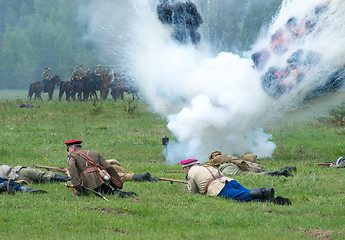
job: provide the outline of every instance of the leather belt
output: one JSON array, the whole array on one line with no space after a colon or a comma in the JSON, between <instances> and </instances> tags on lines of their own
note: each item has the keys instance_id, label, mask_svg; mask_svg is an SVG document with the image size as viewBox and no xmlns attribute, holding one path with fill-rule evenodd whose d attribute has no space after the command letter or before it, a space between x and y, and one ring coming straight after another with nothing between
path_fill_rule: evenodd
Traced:
<instances>
[{"instance_id":1,"label":"leather belt","mask_svg":"<svg viewBox=\"0 0 345 240\"><path fill-rule=\"evenodd\" d=\"M223 177L223 175L218 175L216 176L210 180L207 184L205 188L205 192L207 195L208 189L208 188L212 182L213 182L217 179L219 179Z\"/></svg>"},{"instance_id":2,"label":"leather belt","mask_svg":"<svg viewBox=\"0 0 345 240\"><path fill-rule=\"evenodd\" d=\"M92 168L87 168L83 171L80 173L79 179L82 179L84 175L91 172L95 172L98 171L97 167L90 167Z\"/></svg>"}]
</instances>

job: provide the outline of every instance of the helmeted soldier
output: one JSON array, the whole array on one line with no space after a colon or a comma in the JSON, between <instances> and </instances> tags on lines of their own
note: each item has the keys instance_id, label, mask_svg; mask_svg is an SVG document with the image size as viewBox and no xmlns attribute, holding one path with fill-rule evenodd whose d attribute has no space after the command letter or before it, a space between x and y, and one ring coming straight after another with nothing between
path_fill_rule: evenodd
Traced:
<instances>
[{"instance_id":1,"label":"helmeted soldier","mask_svg":"<svg viewBox=\"0 0 345 240\"><path fill-rule=\"evenodd\" d=\"M179 162L183 167L184 172L187 174L188 186L189 190L194 193L199 193L206 194L212 196L217 196L240 201L269 201L281 205L290 205L291 203L290 199L279 197L274 195L275 192L273 188L255 188L250 190L244 187L235 180L231 178L222 175L218 169L212 166L198 165L197 159L188 159Z\"/></svg>"},{"instance_id":2,"label":"helmeted soldier","mask_svg":"<svg viewBox=\"0 0 345 240\"><path fill-rule=\"evenodd\" d=\"M117 190L122 188L122 183L119 176L115 170L104 158L99 152L90 150L83 150L81 146L82 140L71 140L65 142L69 154L67 160L72 183L77 191L78 195L83 194L85 187L93 190L99 192L107 194L118 194L122 197L127 196L138 195L133 192L125 192ZM103 178L99 172L100 168L107 171L110 176L109 180ZM115 183L114 178L121 182L121 186L119 186Z\"/></svg>"}]
</instances>

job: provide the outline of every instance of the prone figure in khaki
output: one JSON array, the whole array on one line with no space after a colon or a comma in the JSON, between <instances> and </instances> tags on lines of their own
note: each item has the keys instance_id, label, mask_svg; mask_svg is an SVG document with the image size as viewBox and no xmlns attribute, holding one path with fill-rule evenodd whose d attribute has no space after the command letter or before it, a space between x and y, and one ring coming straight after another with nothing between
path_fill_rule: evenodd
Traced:
<instances>
[{"instance_id":1,"label":"prone figure in khaki","mask_svg":"<svg viewBox=\"0 0 345 240\"><path fill-rule=\"evenodd\" d=\"M206 194L210 196L217 196L240 201L258 201L262 202L267 201L280 205L290 205L291 201L287 198L280 197L275 195L275 190L272 188L260 188L248 189L243 186L235 180L231 178L222 175L218 169L212 166L199 165L196 159L187 159L180 162L186 175L186 179L188 180L188 188L191 192L196 193Z\"/></svg>"},{"instance_id":2,"label":"prone figure in khaki","mask_svg":"<svg viewBox=\"0 0 345 240\"><path fill-rule=\"evenodd\" d=\"M258 174L272 176L282 176L289 177L293 176L292 171L296 172L297 171L295 166L281 168L279 171L268 172L261 164L256 161L257 155L249 154L239 157L223 154L219 151L214 151L209 155L209 159L201 162L201 165L207 165L212 166L218 168L220 172L224 175L229 176L235 176L247 174Z\"/></svg>"},{"instance_id":3,"label":"prone figure in khaki","mask_svg":"<svg viewBox=\"0 0 345 240\"><path fill-rule=\"evenodd\" d=\"M148 172L147 172L144 174L137 174L131 173L125 169L121 166L120 162L115 159L108 159L110 160L106 160L115 170L120 177L122 181L122 182L129 181L147 181L151 182L158 181L158 178L156 177L152 177L150 173Z\"/></svg>"},{"instance_id":4,"label":"prone figure in khaki","mask_svg":"<svg viewBox=\"0 0 345 240\"><path fill-rule=\"evenodd\" d=\"M26 184L37 183L58 182L66 182L70 180L70 177L60 174L52 172L47 172L36 169L30 167L18 166L13 167L13 168L7 165L0 165L0 177L3 178L10 179L14 180L17 184Z\"/></svg>"}]
</instances>

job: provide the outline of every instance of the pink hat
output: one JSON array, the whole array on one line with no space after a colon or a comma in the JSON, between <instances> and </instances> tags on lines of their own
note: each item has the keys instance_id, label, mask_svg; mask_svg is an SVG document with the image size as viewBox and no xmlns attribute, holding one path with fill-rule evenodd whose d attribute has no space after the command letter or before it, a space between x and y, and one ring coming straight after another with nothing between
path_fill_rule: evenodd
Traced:
<instances>
[{"instance_id":1,"label":"pink hat","mask_svg":"<svg viewBox=\"0 0 345 240\"><path fill-rule=\"evenodd\" d=\"M188 159L180 161L180 164L183 166L181 167L186 167L191 166L197 163L198 160L196 159Z\"/></svg>"}]
</instances>

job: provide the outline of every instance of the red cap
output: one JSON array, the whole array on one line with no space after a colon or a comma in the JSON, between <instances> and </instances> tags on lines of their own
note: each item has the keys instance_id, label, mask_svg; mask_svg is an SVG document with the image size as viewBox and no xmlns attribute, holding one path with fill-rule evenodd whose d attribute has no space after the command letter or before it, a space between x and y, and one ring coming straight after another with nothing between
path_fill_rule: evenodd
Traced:
<instances>
[{"instance_id":1,"label":"red cap","mask_svg":"<svg viewBox=\"0 0 345 240\"><path fill-rule=\"evenodd\" d=\"M195 159L188 159L180 161L180 164L184 167L190 166L196 164L196 162L199 160Z\"/></svg>"},{"instance_id":2,"label":"red cap","mask_svg":"<svg viewBox=\"0 0 345 240\"><path fill-rule=\"evenodd\" d=\"M68 146L66 147L78 144L81 144L82 142L82 140L69 140L71 141L67 141L63 142Z\"/></svg>"}]
</instances>

